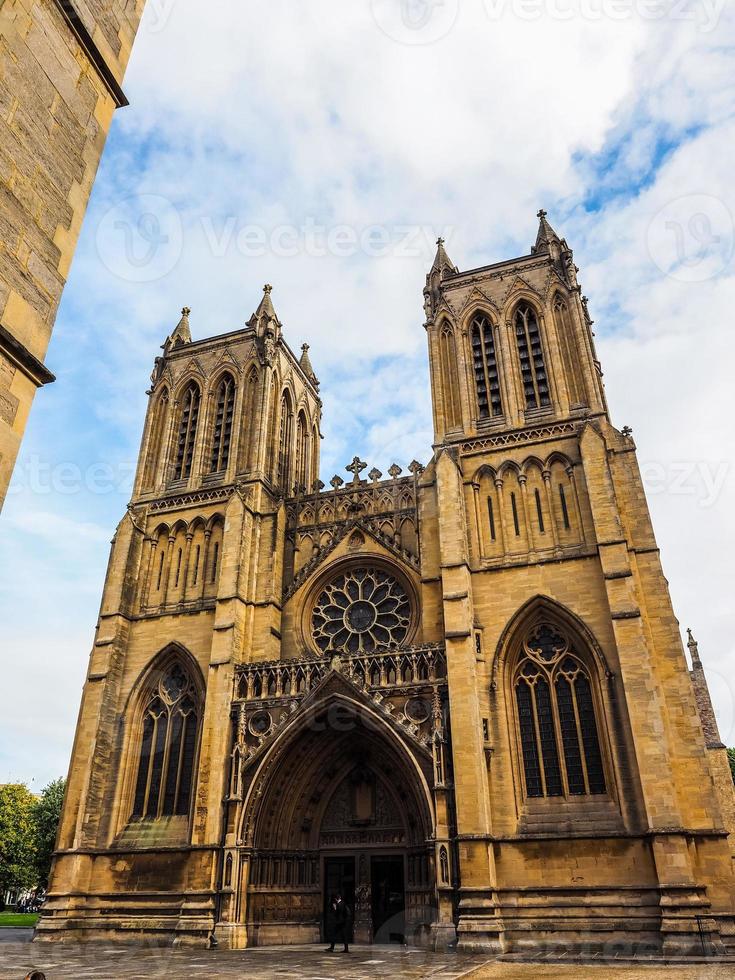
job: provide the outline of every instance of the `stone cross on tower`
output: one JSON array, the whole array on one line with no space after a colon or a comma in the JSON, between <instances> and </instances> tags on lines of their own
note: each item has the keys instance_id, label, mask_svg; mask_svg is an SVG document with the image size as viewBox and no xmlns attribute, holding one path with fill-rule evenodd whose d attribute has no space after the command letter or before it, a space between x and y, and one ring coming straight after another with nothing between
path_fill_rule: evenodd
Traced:
<instances>
[{"instance_id":1,"label":"stone cross on tower","mask_svg":"<svg viewBox=\"0 0 735 980\"><path fill-rule=\"evenodd\" d=\"M356 485L360 483L360 473L367 467L367 463L363 462L359 457L355 456L351 464L347 465L345 469L353 474L352 484Z\"/></svg>"}]
</instances>

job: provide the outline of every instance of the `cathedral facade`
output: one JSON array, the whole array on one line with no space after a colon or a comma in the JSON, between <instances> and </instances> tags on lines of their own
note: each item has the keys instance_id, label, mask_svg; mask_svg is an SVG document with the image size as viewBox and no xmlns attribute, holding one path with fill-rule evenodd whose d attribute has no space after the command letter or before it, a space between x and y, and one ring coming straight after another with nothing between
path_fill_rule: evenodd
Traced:
<instances>
[{"instance_id":1,"label":"cathedral facade","mask_svg":"<svg viewBox=\"0 0 735 980\"><path fill-rule=\"evenodd\" d=\"M52 879L37 937L48 940L134 938L235 947L320 941L329 897L340 890L354 910L355 940L503 951L549 948L689 953L735 949L732 785L697 652L691 675L659 558L630 431L611 425L589 315L570 249L541 214L537 240L529 255L463 273L452 264L441 241L424 293L434 422L433 457L384 474L357 458L326 486L319 480L320 388L306 345L297 357L285 341L269 288L245 329L192 342L187 309L156 361L133 499L115 535L83 697Z\"/></svg>"}]
</instances>

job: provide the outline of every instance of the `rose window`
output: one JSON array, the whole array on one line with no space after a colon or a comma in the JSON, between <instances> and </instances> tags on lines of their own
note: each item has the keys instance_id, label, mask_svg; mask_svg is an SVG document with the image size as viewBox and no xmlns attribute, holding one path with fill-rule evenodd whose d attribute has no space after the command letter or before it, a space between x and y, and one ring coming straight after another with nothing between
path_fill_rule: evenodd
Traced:
<instances>
[{"instance_id":1,"label":"rose window","mask_svg":"<svg viewBox=\"0 0 735 980\"><path fill-rule=\"evenodd\" d=\"M341 575L324 587L317 600L312 615L312 631L316 644L324 652L370 653L380 648L395 648L404 642L409 631L411 615L411 604L405 589L396 578L381 569L370 568L352 570Z\"/></svg>"}]
</instances>

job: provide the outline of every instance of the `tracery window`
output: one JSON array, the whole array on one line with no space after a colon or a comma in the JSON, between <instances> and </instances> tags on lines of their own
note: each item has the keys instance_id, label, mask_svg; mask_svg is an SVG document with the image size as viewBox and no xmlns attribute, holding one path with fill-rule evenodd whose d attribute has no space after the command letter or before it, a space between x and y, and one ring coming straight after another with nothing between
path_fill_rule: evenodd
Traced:
<instances>
[{"instance_id":1,"label":"tracery window","mask_svg":"<svg viewBox=\"0 0 735 980\"><path fill-rule=\"evenodd\" d=\"M297 489L308 492L310 460L308 425L305 416L302 411L299 415L297 426L296 446L295 481Z\"/></svg>"},{"instance_id":2,"label":"tracery window","mask_svg":"<svg viewBox=\"0 0 735 980\"><path fill-rule=\"evenodd\" d=\"M545 623L537 626L529 633L523 645L523 653L516 670L514 684L526 793L528 797L562 797L606 794L606 782L591 677L566 636L554 626Z\"/></svg>"},{"instance_id":3,"label":"tracery window","mask_svg":"<svg viewBox=\"0 0 735 980\"><path fill-rule=\"evenodd\" d=\"M154 413L143 483L144 489L150 489L155 486L161 456L168 418L169 402L169 390L165 387L158 400Z\"/></svg>"},{"instance_id":4,"label":"tracery window","mask_svg":"<svg viewBox=\"0 0 735 980\"><path fill-rule=\"evenodd\" d=\"M312 613L312 630L315 642L323 652L371 653L379 648L395 648L406 640L411 621L411 602L403 585L389 573L379 568L356 568L339 575L324 587L317 600Z\"/></svg>"},{"instance_id":5,"label":"tracery window","mask_svg":"<svg viewBox=\"0 0 735 980\"><path fill-rule=\"evenodd\" d=\"M562 351L568 385L570 402L572 407L586 404L587 400L581 375L581 362L574 335L573 321L568 306L558 295L553 307L557 333Z\"/></svg>"},{"instance_id":6,"label":"tracery window","mask_svg":"<svg viewBox=\"0 0 735 980\"><path fill-rule=\"evenodd\" d=\"M528 303L520 305L515 316L515 324L517 347L520 360L522 380L527 409L536 409L550 405L550 396L546 368L538 319L535 311Z\"/></svg>"},{"instance_id":7,"label":"tracery window","mask_svg":"<svg viewBox=\"0 0 735 980\"><path fill-rule=\"evenodd\" d=\"M454 334L448 325L444 326L440 335L440 363L446 420L446 429L456 428L462 424L460 399L459 382Z\"/></svg>"},{"instance_id":8,"label":"tracery window","mask_svg":"<svg viewBox=\"0 0 735 980\"><path fill-rule=\"evenodd\" d=\"M479 415L480 419L499 416L503 413L498 367L492 323L484 313L478 312L473 319L471 329L471 339Z\"/></svg>"},{"instance_id":9,"label":"tracery window","mask_svg":"<svg viewBox=\"0 0 735 980\"><path fill-rule=\"evenodd\" d=\"M198 727L198 696L192 680L180 664L174 663L164 674L148 701L143 714L141 744L132 817L154 819L166 816L188 816L190 807Z\"/></svg>"},{"instance_id":10,"label":"tracery window","mask_svg":"<svg viewBox=\"0 0 735 980\"><path fill-rule=\"evenodd\" d=\"M215 473L221 473L227 469L229 462L233 425L235 394L235 381L229 374L223 377L218 387L215 400L215 413L210 472Z\"/></svg>"},{"instance_id":11,"label":"tracery window","mask_svg":"<svg viewBox=\"0 0 735 980\"><path fill-rule=\"evenodd\" d=\"M290 463L291 440L293 423L293 416L290 397L288 392L284 392L280 403L279 426L279 443L277 472L276 476L278 485L281 489L288 490L288 486Z\"/></svg>"},{"instance_id":12,"label":"tracery window","mask_svg":"<svg viewBox=\"0 0 735 980\"><path fill-rule=\"evenodd\" d=\"M200 390L196 382L191 382L183 394L178 436L174 479L188 479L191 474L198 425L200 404Z\"/></svg>"}]
</instances>

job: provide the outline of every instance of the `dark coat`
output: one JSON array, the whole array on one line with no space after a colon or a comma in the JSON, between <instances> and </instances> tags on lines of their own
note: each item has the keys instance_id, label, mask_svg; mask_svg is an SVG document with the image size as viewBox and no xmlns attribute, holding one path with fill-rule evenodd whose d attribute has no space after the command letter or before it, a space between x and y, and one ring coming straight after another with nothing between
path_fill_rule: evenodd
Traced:
<instances>
[{"instance_id":1,"label":"dark coat","mask_svg":"<svg viewBox=\"0 0 735 980\"><path fill-rule=\"evenodd\" d=\"M349 918L349 908L343 900L339 900L333 905L334 913L334 922L336 926L344 926L347 922Z\"/></svg>"}]
</instances>

